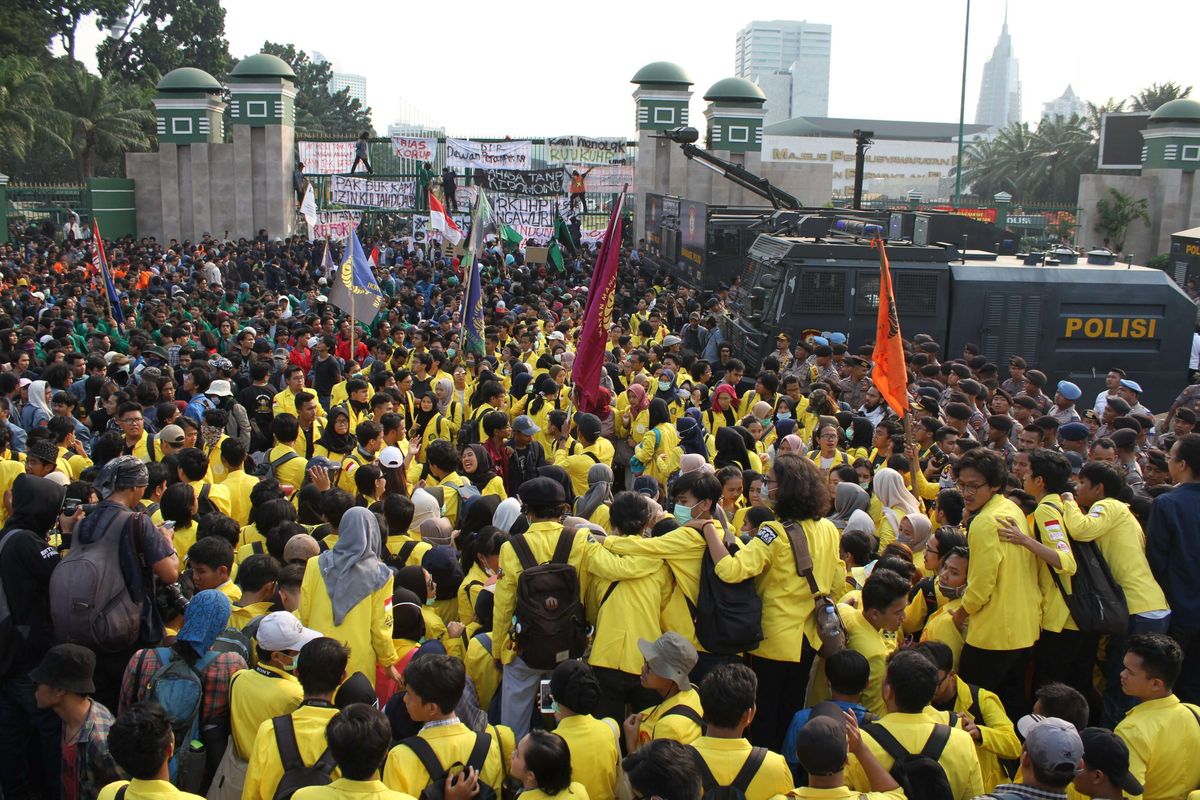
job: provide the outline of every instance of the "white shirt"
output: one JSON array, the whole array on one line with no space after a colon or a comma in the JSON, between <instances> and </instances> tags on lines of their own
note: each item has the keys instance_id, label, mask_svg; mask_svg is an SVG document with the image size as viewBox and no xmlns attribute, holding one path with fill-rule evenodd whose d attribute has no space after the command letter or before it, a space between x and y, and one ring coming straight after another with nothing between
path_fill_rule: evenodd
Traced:
<instances>
[{"instance_id":1,"label":"white shirt","mask_svg":"<svg viewBox=\"0 0 1200 800\"><path fill-rule=\"evenodd\" d=\"M1189 369L1195 370L1200 369L1200 332L1194 332L1190 357L1189 362Z\"/></svg>"}]
</instances>

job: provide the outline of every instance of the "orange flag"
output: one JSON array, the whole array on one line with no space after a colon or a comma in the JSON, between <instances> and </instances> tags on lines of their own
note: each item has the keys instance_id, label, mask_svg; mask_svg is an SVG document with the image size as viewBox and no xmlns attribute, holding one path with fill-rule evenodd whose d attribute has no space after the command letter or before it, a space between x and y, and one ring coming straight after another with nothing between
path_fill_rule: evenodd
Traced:
<instances>
[{"instance_id":1,"label":"orange flag","mask_svg":"<svg viewBox=\"0 0 1200 800\"><path fill-rule=\"evenodd\" d=\"M880 285L876 339L872 356L874 364L872 379L875 386L888 406L899 415L903 416L909 409L906 363L893 291L888 260L882 239L874 238L871 245L879 250L880 270Z\"/></svg>"}]
</instances>

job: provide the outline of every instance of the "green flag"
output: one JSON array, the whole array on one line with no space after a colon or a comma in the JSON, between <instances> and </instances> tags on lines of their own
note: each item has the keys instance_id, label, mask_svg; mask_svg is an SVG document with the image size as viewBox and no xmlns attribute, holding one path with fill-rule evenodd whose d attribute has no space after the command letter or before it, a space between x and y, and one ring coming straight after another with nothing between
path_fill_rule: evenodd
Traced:
<instances>
[{"instance_id":1,"label":"green flag","mask_svg":"<svg viewBox=\"0 0 1200 800\"><path fill-rule=\"evenodd\" d=\"M575 245L565 221L561 216L556 214L554 223L553 238L566 247L571 253L575 253Z\"/></svg>"},{"instance_id":2,"label":"green flag","mask_svg":"<svg viewBox=\"0 0 1200 800\"><path fill-rule=\"evenodd\" d=\"M507 224L503 224L501 230L501 238L503 242L513 246L519 246L523 240L522 234Z\"/></svg>"},{"instance_id":3,"label":"green flag","mask_svg":"<svg viewBox=\"0 0 1200 800\"><path fill-rule=\"evenodd\" d=\"M565 273L564 263L561 250L556 240L552 239L549 244L548 251L548 258L550 262L554 264L557 269L560 273Z\"/></svg>"}]
</instances>

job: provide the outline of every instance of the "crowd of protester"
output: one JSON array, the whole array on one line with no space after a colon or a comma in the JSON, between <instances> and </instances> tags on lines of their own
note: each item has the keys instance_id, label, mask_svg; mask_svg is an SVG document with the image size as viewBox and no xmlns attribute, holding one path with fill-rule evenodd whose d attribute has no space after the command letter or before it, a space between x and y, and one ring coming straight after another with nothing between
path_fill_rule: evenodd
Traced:
<instances>
[{"instance_id":1,"label":"crowd of protester","mask_svg":"<svg viewBox=\"0 0 1200 800\"><path fill-rule=\"evenodd\" d=\"M402 798L608 800L931 798L1200 798L1200 435L1200 387L1184 387L1170 409L1147 409L1141 386L1115 365L1097 398L1013 356L998 365L971 343L954 353L926 335L906 341L910 409L907 427L872 386L872 345L835 332L779 335L774 353L747 365L723 338L740 287L700 293L651 270L639 247L624 247L598 402L582 409L573 374L593 253L580 244L560 271L493 244L483 254L485 349L467 353L460 338L464 268L435 244L398 236L369 243L386 306L355 325L329 301L323 243L282 239L108 242L116 298L109 298L87 242L30 233L0 247L0 782L4 799L87 800Z\"/></svg>"}]
</instances>

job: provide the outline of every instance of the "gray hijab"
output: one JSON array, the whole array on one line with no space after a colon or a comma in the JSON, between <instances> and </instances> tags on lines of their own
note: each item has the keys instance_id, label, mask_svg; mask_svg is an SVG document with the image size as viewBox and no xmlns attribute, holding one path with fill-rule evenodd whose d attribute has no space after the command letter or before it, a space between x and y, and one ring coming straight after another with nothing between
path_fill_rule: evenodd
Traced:
<instances>
[{"instance_id":1,"label":"gray hijab","mask_svg":"<svg viewBox=\"0 0 1200 800\"><path fill-rule=\"evenodd\" d=\"M595 463L588 470L588 488L585 494L576 501L575 514L587 520L591 517L598 507L605 503L611 502L613 498L612 487L614 480L614 474L610 467L602 463Z\"/></svg>"},{"instance_id":2,"label":"gray hijab","mask_svg":"<svg viewBox=\"0 0 1200 800\"><path fill-rule=\"evenodd\" d=\"M839 530L845 529L846 525L854 511L867 511L870 504L870 498L866 491L857 484L843 481L837 485L834 500L834 512L828 517Z\"/></svg>"},{"instance_id":3,"label":"gray hijab","mask_svg":"<svg viewBox=\"0 0 1200 800\"><path fill-rule=\"evenodd\" d=\"M320 555L318 563L331 600L334 624L341 625L349 612L360 602L385 585L392 573L379 557L381 539L377 518L373 513L362 507L353 507L345 513L338 528L339 538L334 548Z\"/></svg>"}]
</instances>

